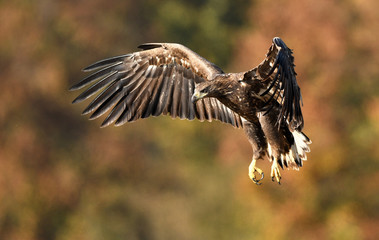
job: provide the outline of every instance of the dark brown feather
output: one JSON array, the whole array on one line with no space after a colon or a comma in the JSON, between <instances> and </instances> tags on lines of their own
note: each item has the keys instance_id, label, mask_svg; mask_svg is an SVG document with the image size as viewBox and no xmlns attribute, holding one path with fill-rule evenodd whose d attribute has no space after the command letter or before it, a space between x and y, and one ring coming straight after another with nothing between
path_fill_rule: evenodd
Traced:
<instances>
[{"instance_id":1,"label":"dark brown feather","mask_svg":"<svg viewBox=\"0 0 379 240\"><path fill-rule=\"evenodd\" d=\"M93 113L89 119L94 119L106 114L102 127L113 124L117 126L151 116L168 115L174 118L208 121L218 120L236 127L243 127L253 148L253 160L262 159L266 154L270 160L282 167L291 167L296 169L302 166L302 160L306 159L305 153L310 151L308 145L311 140L300 131L304 125L303 117L301 111L301 92L296 80L296 73L294 69L294 58L291 51L280 38L274 38L273 42L261 64L247 72L226 74L218 67L187 48L179 44L157 43L149 43L140 45L141 51L98 61L82 70L94 72L69 89L76 90L87 87L72 103L79 103L95 95L95 97L84 110L83 114Z\"/></svg>"},{"instance_id":2,"label":"dark brown feather","mask_svg":"<svg viewBox=\"0 0 379 240\"><path fill-rule=\"evenodd\" d=\"M277 125L280 125L283 120L287 121L291 128L301 131L304 125L301 109L301 92L296 80L296 73L294 69L294 59L292 52L280 38L277 37L273 39L272 47L271 45L265 59L255 68L245 73L244 81L259 80L264 83L265 83L266 87L260 94L263 98L266 94L270 96L262 110L269 112L274 104L272 101L279 103L281 106L281 110L277 118Z\"/></svg>"},{"instance_id":3,"label":"dark brown feather","mask_svg":"<svg viewBox=\"0 0 379 240\"><path fill-rule=\"evenodd\" d=\"M89 119L94 119L103 115L111 109L112 110L105 119L102 126L107 126L113 123L119 125L153 115L158 116L163 114L191 120L196 117L202 121L206 120L210 121L214 119L228 123L236 127L241 127L240 116L226 107L216 99L205 99L195 105L190 101L196 84L205 81L212 79L215 75L223 73L221 69L180 44L168 44L152 43L139 46L145 51L136 52L99 61L85 68L84 71L98 70L70 88L70 90L77 90L89 85L73 102L77 103L86 100L92 96L97 95L84 110L83 114L93 113Z\"/></svg>"}]
</instances>

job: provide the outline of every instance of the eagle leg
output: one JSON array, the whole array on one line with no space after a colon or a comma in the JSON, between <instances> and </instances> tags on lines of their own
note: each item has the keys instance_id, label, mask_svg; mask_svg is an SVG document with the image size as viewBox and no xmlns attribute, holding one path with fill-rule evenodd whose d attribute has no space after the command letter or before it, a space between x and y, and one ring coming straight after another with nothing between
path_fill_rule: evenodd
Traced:
<instances>
[{"instance_id":1,"label":"eagle leg","mask_svg":"<svg viewBox=\"0 0 379 240\"><path fill-rule=\"evenodd\" d=\"M276 181L275 180L280 184L281 176L279 168L279 165L277 159L274 158L272 163L271 170L271 175L272 181Z\"/></svg>"},{"instance_id":2,"label":"eagle leg","mask_svg":"<svg viewBox=\"0 0 379 240\"><path fill-rule=\"evenodd\" d=\"M260 181L264 178L264 174L262 170L256 166L256 164L257 160L261 159L263 160L265 155L266 155L267 144L266 139L259 121L258 117L256 117L250 121L244 120L243 123L243 128L253 149L253 155L251 164L249 166L249 176L252 181L258 185L261 185ZM260 179L257 179L255 174L256 172L261 175Z\"/></svg>"},{"instance_id":3,"label":"eagle leg","mask_svg":"<svg viewBox=\"0 0 379 240\"><path fill-rule=\"evenodd\" d=\"M260 168L256 167L256 159L253 158L253 159L250 165L249 166L249 176L252 181L258 185L261 185L260 181L264 178L264 173ZM259 179L256 178L255 173L256 172L258 172L261 176L261 178Z\"/></svg>"}]
</instances>

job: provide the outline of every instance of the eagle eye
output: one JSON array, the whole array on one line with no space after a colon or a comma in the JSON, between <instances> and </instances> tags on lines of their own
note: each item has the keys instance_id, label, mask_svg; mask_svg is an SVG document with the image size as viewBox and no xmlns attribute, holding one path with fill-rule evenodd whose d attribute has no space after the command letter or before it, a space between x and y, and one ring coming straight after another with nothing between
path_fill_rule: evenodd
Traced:
<instances>
[{"instance_id":1,"label":"eagle eye","mask_svg":"<svg viewBox=\"0 0 379 240\"><path fill-rule=\"evenodd\" d=\"M201 88L200 93L208 93L209 91L209 87L206 87L202 89Z\"/></svg>"}]
</instances>

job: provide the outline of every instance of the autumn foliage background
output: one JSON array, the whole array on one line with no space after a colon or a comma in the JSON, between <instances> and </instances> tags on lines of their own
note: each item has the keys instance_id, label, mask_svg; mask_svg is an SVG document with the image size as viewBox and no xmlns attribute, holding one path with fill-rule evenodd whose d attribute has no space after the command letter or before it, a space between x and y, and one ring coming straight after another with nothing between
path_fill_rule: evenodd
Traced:
<instances>
[{"instance_id":1,"label":"autumn foliage background","mask_svg":"<svg viewBox=\"0 0 379 240\"><path fill-rule=\"evenodd\" d=\"M182 239L378 239L379 235L379 43L379 0L327 1L284 1L210 0L162 1L156 0L134 1L130 0L86 1L13 0L0 3L0 239L12 240L45 239L129 239ZM283 179L281 187L269 179L269 162L261 163L267 177L261 186L255 186L247 176L252 150L243 132L218 122L206 123L172 120L168 117L151 118L119 127L98 128L102 120L89 121L80 114L86 104L70 105L77 93L68 92L68 87L86 75L79 70L99 59L135 51L138 45L145 42L178 42L184 44L229 72L246 71L261 62L274 36L280 36L294 51L296 69L304 100L305 131L313 141L308 159L300 171L282 171Z\"/></svg>"}]
</instances>

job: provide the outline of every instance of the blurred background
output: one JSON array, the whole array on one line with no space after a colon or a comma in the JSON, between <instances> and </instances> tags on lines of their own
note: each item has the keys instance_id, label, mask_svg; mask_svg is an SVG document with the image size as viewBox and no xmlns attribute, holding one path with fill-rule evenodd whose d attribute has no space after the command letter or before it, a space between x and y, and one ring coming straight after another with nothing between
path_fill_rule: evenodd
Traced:
<instances>
[{"instance_id":1,"label":"blurred background","mask_svg":"<svg viewBox=\"0 0 379 240\"><path fill-rule=\"evenodd\" d=\"M0 239L9 240L127 239L156 240L183 239L379 239L379 43L379 0L311 1L187 0L183 1L133 0L82 1L15 0L0 2ZM152 118L118 127L99 128L102 119L91 121L80 115L86 104L71 105L78 92L68 92L68 87L85 76L80 69L99 59L136 51L136 46L145 42L180 42L229 72L245 71L262 62L274 36L280 36L294 52L296 69L304 100L305 133L314 141L307 161L299 172L282 170L283 181L281 187L266 176L262 186L256 186L247 176L252 150L243 132L223 123L173 120L169 117ZM269 175L270 165L266 160L261 167Z\"/></svg>"}]
</instances>

